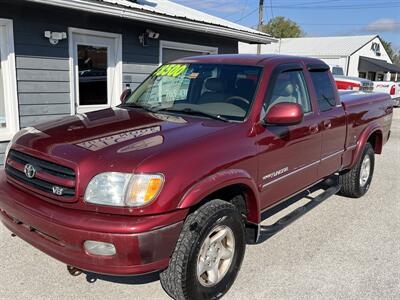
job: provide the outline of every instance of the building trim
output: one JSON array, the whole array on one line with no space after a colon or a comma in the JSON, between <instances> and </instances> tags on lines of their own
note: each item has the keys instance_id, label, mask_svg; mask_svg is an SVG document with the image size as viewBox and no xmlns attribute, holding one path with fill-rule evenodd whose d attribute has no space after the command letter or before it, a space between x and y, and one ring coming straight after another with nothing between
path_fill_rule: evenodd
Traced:
<instances>
[{"instance_id":1,"label":"building trim","mask_svg":"<svg viewBox=\"0 0 400 300\"><path fill-rule=\"evenodd\" d=\"M4 142L9 141L18 130L20 125L19 122L18 96L17 89L15 56L14 45L13 21L9 19L0 19L0 26L5 28L5 32L0 31L1 37L6 41L0 40L0 50L2 59L1 62L1 70L8 76L3 76L4 88L5 110L7 129L0 129L0 142Z\"/></svg>"},{"instance_id":2,"label":"building trim","mask_svg":"<svg viewBox=\"0 0 400 300\"><path fill-rule=\"evenodd\" d=\"M136 10L109 4L98 2L91 2L83 0L29 0L30 2L61 7L69 9L74 9L94 13L98 13L116 17L119 17L147 23L155 24L163 26L176 28L217 35L235 39L246 42L255 43L267 43L276 42L276 39L265 34L226 27L222 25L214 25L214 24L198 22L186 19L144 11Z\"/></svg>"}]
</instances>

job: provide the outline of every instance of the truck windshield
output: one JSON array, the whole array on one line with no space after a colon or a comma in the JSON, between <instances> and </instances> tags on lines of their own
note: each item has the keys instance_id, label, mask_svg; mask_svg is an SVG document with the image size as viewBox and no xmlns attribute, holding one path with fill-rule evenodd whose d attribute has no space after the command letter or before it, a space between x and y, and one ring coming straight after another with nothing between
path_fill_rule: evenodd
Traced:
<instances>
[{"instance_id":1,"label":"truck windshield","mask_svg":"<svg viewBox=\"0 0 400 300\"><path fill-rule=\"evenodd\" d=\"M223 121L243 121L246 117L250 109L255 96L262 68L253 66L218 64L206 64L194 63L192 64L167 64L160 67L145 81L139 86L125 102L125 106L140 107L153 111L163 111L174 114L188 114L206 118L209 117Z\"/></svg>"}]
</instances>

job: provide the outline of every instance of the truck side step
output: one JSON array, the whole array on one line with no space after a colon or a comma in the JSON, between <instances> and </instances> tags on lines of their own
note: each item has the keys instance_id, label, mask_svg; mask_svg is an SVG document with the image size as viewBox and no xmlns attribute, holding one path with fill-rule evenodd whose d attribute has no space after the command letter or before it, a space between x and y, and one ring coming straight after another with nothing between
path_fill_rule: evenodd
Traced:
<instances>
[{"instance_id":1,"label":"truck side step","mask_svg":"<svg viewBox=\"0 0 400 300\"><path fill-rule=\"evenodd\" d=\"M324 201L326 200L340 191L341 186L337 184L330 187L316 197L310 199L312 200L303 206L299 207L290 213L286 215L277 221L273 224L267 226L259 225L259 234L258 238L257 243L261 243L265 241L289 225L293 222L301 217Z\"/></svg>"}]
</instances>

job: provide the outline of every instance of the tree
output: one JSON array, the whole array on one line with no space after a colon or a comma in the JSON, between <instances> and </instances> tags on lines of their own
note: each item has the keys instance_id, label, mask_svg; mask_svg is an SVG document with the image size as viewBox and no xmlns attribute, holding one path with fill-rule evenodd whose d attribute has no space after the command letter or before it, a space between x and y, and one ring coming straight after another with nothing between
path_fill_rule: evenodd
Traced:
<instances>
[{"instance_id":1,"label":"tree","mask_svg":"<svg viewBox=\"0 0 400 300\"><path fill-rule=\"evenodd\" d=\"M400 65L400 50L397 50L393 47L391 42L386 41L382 39L381 40L383 45L386 51L394 64L399 65Z\"/></svg>"},{"instance_id":2,"label":"tree","mask_svg":"<svg viewBox=\"0 0 400 300\"><path fill-rule=\"evenodd\" d=\"M381 38L381 41L386 51L391 59L393 59L394 54L395 56L395 51L392 46L392 43Z\"/></svg>"},{"instance_id":3,"label":"tree","mask_svg":"<svg viewBox=\"0 0 400 300\"><path fill-rule=\"evenodd\" d=\"M400 65L400 50L398 50L396 51L393 47L391 42L386 41L381 38L381 41L386 51L394 64L399 65Z\"/></svg>"},{"instance_id":4,"label":"tree","mask_svg":"<svg viewBox=\"0 0 400 300\"><path fill-rule=\"evenodd\" d=\"M261 31L271 35L272 36L276 38L294 38L301 37L305 35L300 26L295 22L282 16L277 16L269 21L268 23L262 26Z\"/></svg>"},{"instance_id":5,"label":"tree","mask_svg":"<svg viewBox=\"0 0 400 300\"><path fill-rule=\"evenodd\" d=\"M400 50L398 50L397 54L394 55L392 59L393 63L399 66L400 66Z\"/></svg>"}]
</instances>

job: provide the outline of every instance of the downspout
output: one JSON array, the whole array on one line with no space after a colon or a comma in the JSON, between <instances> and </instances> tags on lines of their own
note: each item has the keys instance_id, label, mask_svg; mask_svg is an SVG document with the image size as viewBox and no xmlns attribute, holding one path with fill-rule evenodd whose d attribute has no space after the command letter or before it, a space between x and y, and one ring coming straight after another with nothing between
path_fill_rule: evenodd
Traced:
<instances>
[{"instance_id":1,"label":"downspout","mask_svg":"<svg viewBox=\"0 0 400 300\"><path fill-rule=\"evenodd\" d=\"M347 56L347 63L346 72L346 76L349 76L349 70L350 60L351 56Z\"/></svg>"}]
</instances>

